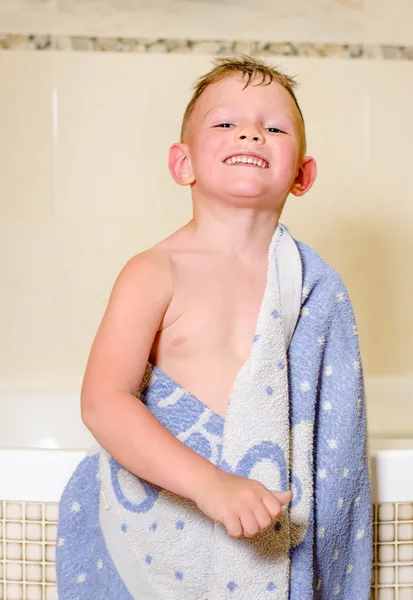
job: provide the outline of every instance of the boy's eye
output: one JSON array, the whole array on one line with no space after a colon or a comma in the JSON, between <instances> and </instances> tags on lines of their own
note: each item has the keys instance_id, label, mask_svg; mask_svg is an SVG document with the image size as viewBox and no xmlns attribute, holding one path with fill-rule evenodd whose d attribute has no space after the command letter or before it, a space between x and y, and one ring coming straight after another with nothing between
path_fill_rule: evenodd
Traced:
<instances>
[{"instance_id":1,"label":"boy's eye","mask_svg":"<svg viewBox=\"0 0 413 600\"><path fill-rule=\"evenodd\" d=\"M283 131L275 127L270 127L266 129L271 133L284 133Z\"/></svg>"},{"instance_id":2,"label":"boy's eye","mask_svg":"<svg viewBox=\"0 0 413 600\"><path fill-rule=\"evenodd\" d=\"M216 127L225 128L230 128L232 124L230 123L221 123L217 125L216 126Z\"/></svg>"}]
</instances>

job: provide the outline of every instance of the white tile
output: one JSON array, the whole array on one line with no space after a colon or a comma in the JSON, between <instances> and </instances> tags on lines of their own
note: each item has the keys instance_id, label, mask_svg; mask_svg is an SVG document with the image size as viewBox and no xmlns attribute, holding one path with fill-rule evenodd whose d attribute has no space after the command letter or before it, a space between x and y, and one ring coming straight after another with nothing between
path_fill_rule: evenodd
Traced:
<instances>
[{"instance_id":1,"label":"white tile","mask_svg":"<svg viewBox=\"0 0 413 600\"><path fill-rule=\"evenodd\" d=\"M26 560L29 561L41 561L43 556L43 548L41 544L27 543L25 548L26 554Z\"/></svg>"},{"instance_id":2,"label":"white tile","mask_svg":"<svg viewBox=\"0 0 413 600\"><path fill-rule=\"evenodd\" d=\"M394 589L384 588L379 588L377 592L377 600L395 600L395 593Z\"/></svg>"},{"instance_id":3,"label":"white tile","mask_svg":"<svg viewBox=\"0 0 413 600\"><path fill-rule=\"evenodd\" d=\"M20 563L8 562L10 563L6 563L6 579L9 581L22 581L23 579L23 565L24 564Z\"/></svg>"},{"instance_id":4,"label":"white tile","mask_svg":"<svg viewBox=\"0 0 413 600\"><path fill-rule=\"evenodd\" d=\"M395 560L395 546L393 545L379 545L378 548L378 561L381 562L394 562Z\"/></svg>"},{"instance_id":5,"label":"white tile","mask_svg":"<svg viewBox=\"0 0 413 600\"><path fill-rule=\"evenodd\" d=\"M377 600L395 600L395 593L394 589L384 588L379 588L377 592Z\"/></svg>"},{"instance_id":6,"label":"white tile","mask_svg":"<svg viewBox=\"0 0 413 600\"><path fill-rule=\"evenodd\" d=\"M52 542L56 542L57 532L57 525L51 524L46 524L45 529L45 537L46 541Z\"/></svg>"},{"instance_id":7,"label":"white tile","mask_svg":"<svg viewBox=\"0 0 413 600\"><path fill-rule=\"evenodd\" d=\"M6 505L6 519L11 520L21 520L23 517L22 503L12 502L7 502Z\"/></svg>"},{"instance_id":8,"label":"white tile","mask_svg":"<svg viewBox=\"0 0 413 600\"><path fill-rule=\"evenodd\" d=\"M399 591L399 600L413 600L413 587L408 587L410 588L400 588Z\"/></svg>"},{"instance_id":9,"label":"white tile","mask_svg":"<svg viewBox=\"0 0 413 600\"><path fill-rule=\"evenodd\" d=\"M55 565L47 565L45 571L45 578L46 582L52 583L56 583L56 570Z\"/></svg>"},{"instance_id":10,"label":"white tile","mask_svg":"<svg viewBox=\"0 0 413 600\"><path fill-rule=\"evenodd\" d=\"M409 523L402 523L398 525L398 540L401 541L413 541L413 524Z\"/></svg>"},{"instance_id":11,"label":"white tile","mask_svg":"<svg viewBox=\"0 0 413 600\"><path fill-rule=\"evenodd\" d=\"M395 528L393 524L389 524L385 523L387 524L382 524L378 525L378 540L381 542L390 541L394 541L395 537L395 536L394 532Z\"/></svg>"},{"instance_id":12,"label":"white tile","mask_svg":"<svg viewBox=\"0 0 413 600\"><path fill-rule=\"evenodd\" d=\"M393 584L395 581L395 568L393 567L379 567L378 572L378 578L379 584Z\"/></svg>"},{"instance_id":13,"label":"white tile","mask_svg":"<svg viewBox=\"0 0 413 600\"><path fill-rule=\"evenodd\" d=\"M398 568L398 577L399 583L404 584L413 584L413 566L402 566Z\"/></svg>"},{"instance_id":14,"label":"white tile","mask_svg":"<svg viewBox=\"0 0 413 600\"><path fill-rule=\"evenodd\" d=\"M401 561L408 561L413 562L413 544L399 544L398 547L398 560Z\"/></svg>"},{"instance_id":15,"label":"white tile","mask_svg":"<svg viewBox=\"0 0 413 600\"><path fill-rule=\"evenodd\" d=\"M7 543L6 544L6 556L8 560L22 560L23 556L22 545L21 543L13 542L9 542Z\"/></svg>"},{"instance_id":16,"label":"white tile","mask_svg":"<svg viewBox=\"0 0 413 600\"><path fill-rule=\"evenodd\" d=\"M46 592L45 596L45 600L58 600L57 589L57 587L53 585L47 585L45 590Z\"/></svg>"},{"instance_id":17,"label":"white tile","mask_svg":"<svg viewBox=\"0 0 413 600\"><path fill-rule=\"evenodd\" d=\"M9 600L23 600L23 588L22 584L14 583L10 583L6 584L6 599Z\"/></svg>"},{"instance_id":18,"label":"white tile","mask_svg":"<svg viewBox=\"0 0 413 600\"><path fill-rule=\"evenodd\" d=\"M5 532L6 538L6 539L11 540L22 540L23 536L23 527L21 523L15 522L6 522Z\"/></svg>"},{"instance_id":19,"label":"white tile","mask_svg":"<svg viewBox=\"0 0 413 600\"><path fill-rule=\"evenodd\" d=\"M26 585L26 600L43 600L43 591L42 586L39 585L35 585L30 584Z\"/></svg>"},{"instance_id":20,"label":"white tile","mask_svg":"<svg viewBox=\"0 0 413 600\"><path fill-rule=\"evenodd\" d=\"M45 547L45 560L48 562L52 562L54 563L56 559L56 546L53 544L46 544Z\"/></svg>"},{"instance_id":21,"label":"white tile","mask_svg":"<svg viewBox=\"0 0 413 600\"><path fill-rule=\"evenodd\" d=\"M379 505L379 509L378 516L379 521L394 521L395 517L395 505L392 503L384 503Z\"/></svg>"},{"instance_id":22,"label":"white tile","mask_svg":"<svg viewBox=\"0 0 413 600\"><path fill-rule=\"evenodd\" d=\"M26 520L42 521L42 506L41 504L33 503L27 503L26 506Z\"/></svg>"},{"instance_id":23,"label":"white tile","mask_svg":"<svg viewBox=\"0 0 413 600\"><path fill-rule=\"evenodd\" d=\"M26 526L26 534L25 536L26 540L34 541L38 541L42 540L42 526L41 524L33 523L27 523Z\"/></svg>"},{"instance_id":24,"label":"white tile","mask_svg":"<svg viewBox=\"0 0 413 600\"><path fill-rule=\"evenodd\" d=\"M27 581L36 582L41 582L42 580L42 564L28 563L26 566L26 577Z\"/></svg>"},{"instance_id":25,"label":"white tile","mask_svg":"<svg viewBox=\"0 0 413 600\"><path fill-rule=\"evenodd\" d=\"M410 503L406 504L399 504L398 507L398 520L413 520L413 503Z\"/></svg>"},{"instance_id":26,"label":"white tile","mask_svg":"<svg viewBox=\"0 0 413 600\"><path fill-rule=\"evenodd\" d=\"M58 521L59 507L57 503L47 503L45 507L45 520L48 521Z\"/></svg>"}]
</instances>

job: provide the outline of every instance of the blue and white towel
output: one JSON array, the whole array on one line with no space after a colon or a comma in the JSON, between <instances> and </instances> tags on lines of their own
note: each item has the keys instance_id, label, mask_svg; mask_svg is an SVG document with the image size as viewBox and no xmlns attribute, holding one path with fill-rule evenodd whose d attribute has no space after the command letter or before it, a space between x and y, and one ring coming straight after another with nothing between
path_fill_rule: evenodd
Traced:
<instances>
[{"instance_id":1,"label":"blue and white towel","mask_svg":"<svg viewBox=\"0 0 413 600\"><path fill-rule=\"evenodd\" d=\"M366 424L361 367L355 322L347 294L340 277L309 248L293 241L285 227L278 226L269 249L267 282L250 356L241 369L234 384L225 421L159 369L149 365L139 395L160 422L187 445L224 470L259 480L271 490L293 489L293 502L274 527L252 539L233 540L221 525L211 522L190 502L133 476L98 446L80 464L61 497L56 560L59 600L141 599L184 600L264 599L289 600L368 600L370 593L371 555L371 499L366 446Z\"/></svg>"}]
</instances>

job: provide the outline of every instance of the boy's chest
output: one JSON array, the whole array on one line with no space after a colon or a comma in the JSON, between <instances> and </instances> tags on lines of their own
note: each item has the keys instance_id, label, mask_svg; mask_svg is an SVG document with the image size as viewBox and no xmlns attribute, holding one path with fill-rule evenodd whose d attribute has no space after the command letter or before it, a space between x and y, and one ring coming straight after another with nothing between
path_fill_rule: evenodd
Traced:
<instances>
[{"instance_id":1,"label":"boy's chest","mask_svg":"<svg viewBox=\"0 0 413 600\"><path fill-rule=\"evenodd\" d=\"M170 313L167 317L171 324L163 331L164 342L175 352L195 352L199 354L212 351L233 353L244 361L248 357L250 350L266 282L266 264L256 269L241 267L209 269L194 271L191 277L183 277L178 280L174 295L174 300L170 307Z\"/></svg>"},{"instance_id":2,"label":"boy's chest","mask_svg":"<svg viewBox=\"0 0 413 600\"><path fill-rule=\"evenodd\" d=\"M203 269L201 264L197 270L189 271L177 278L172 302L165 315L161 331L157 334L151 352L151 362L155 364L217 414L225 415L231 390L238 372L250 354L258 316L266 281L266 265L260 265L255 269L236 268L228 269L226 264L221 267Z\"/></svg>"}]
</instances>

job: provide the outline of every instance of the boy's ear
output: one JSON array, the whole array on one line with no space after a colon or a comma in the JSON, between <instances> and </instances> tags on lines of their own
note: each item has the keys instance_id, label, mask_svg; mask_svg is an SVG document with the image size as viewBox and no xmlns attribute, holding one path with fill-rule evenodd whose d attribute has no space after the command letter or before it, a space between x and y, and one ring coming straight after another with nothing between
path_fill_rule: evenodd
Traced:
<instances>
[{"instance_id":1,"label":"boy's ear","mask_svg":"<svg viewBox=\"0 0 413 600\"><path fill-rule=\"evenodd\" d=\"M317 172L317 167L315 159L310 156L304 156L301 160L301 165L299 169L296 177L290 190L290 193L296 196L301 196L305 194L312 186L316 178Z\"/></svg>"},{"instance_id":2,"label":"boy's ear","mask_svg":"<svg viewBox=\"0 0 413 600\"><path fill-rule=\"evenodd\" d=\"M181 143L174 143L169 150L169 158L168 162L169 170L175 182L183 186L190 185L196 181L193 173L188 146Z\"/></svg>"}]
</instances>

